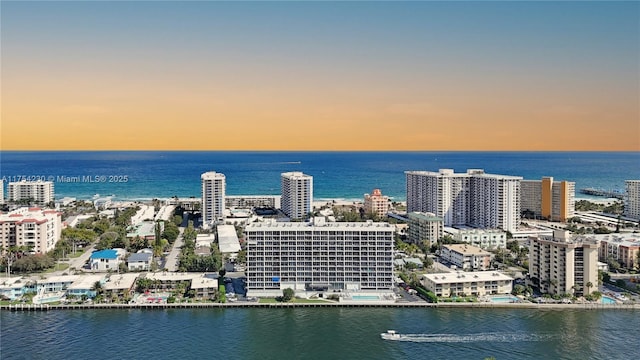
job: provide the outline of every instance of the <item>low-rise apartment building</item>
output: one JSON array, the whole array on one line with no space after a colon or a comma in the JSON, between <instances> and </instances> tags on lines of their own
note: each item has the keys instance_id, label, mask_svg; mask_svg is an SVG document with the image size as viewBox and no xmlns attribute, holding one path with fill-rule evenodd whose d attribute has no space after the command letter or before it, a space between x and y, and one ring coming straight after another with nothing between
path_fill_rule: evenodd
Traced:
<instances>
[{"instance_id":1,"label":"low-rise apartment building","mask_svg":"<svg viewBox=\"0 0 640 360\"><path fill-rule=\"evenodd\" d=\"M424 274L421 279L421 282L425 288L440 297L463 296L481 296L495 294L509 294L512 290L513 278L498 272L492 271L484 271L480 272L463 272L430 274Z\"/></svg>"},{"instance_id":2,"label":"low-rise apartment building","mask_svg":"<svg viewBox=\"0 0 640 360\"><path fill-rule=\"evenodd\" d=\"M456 228L446 227L444 230L445 233L450 235L453 240L466 243L486 250L502 249L506 248L507 237L507 233L500 229L484 229L462 228Z\"/></svg>"},{"instance_id":3,"label":"low-rise apartment building","mask_svg":"<svg viewBox=\"0 0 640 360\"><path fill-rule=\"evenodd\" d=\"M605 235L596 235L592 236L600 243L598 254L599 260L605 263L611 257L619 262L623 266L630 269L640 266L640 260L637 258L640 251L640 236L637 234L607 234Z\"/></svg>"},{"instance_id":4,"label":"low-rise apartment building","mask_svg":"<svg viewBox=\"0 0 640 360\"><path fill-rule=\"evenodd\" d=\"M440 258L456 266L457 268L465 270L486 270L490 268L492 254L475 246L464 244L453 244L449 245L443 245L440 251Z\"/></svg>"}]
</instances>

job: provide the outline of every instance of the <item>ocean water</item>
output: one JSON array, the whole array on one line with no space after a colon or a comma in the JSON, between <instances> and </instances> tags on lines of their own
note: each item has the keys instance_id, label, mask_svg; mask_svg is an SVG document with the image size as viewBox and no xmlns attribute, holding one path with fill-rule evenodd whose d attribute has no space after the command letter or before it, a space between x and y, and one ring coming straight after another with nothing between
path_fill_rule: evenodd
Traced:
<instances>
[{"instance_id":1,"label":"ocean water","mask_svg":"<svg viewBox=\"0 0 640 360\"><path fill-rule=\"evenodd\" d=\"M105 310L28 312L0 312L0 358L4 359L159 359L447 359L483 359L490 356L501 359L637 359L637 334L640 329L640 312L632 310L583 310L485 309L309 308L281 309L246 309ZM380 334L391 328L405 335L401 341L382 340Z\"/></svg>"},{"instance_id":2,"label":"ocean water","mask_svg":"<svg viewBox=\"0 0 640 360\"><path fill-rule=\"evenodd\" d=\"M103 196L114 195L119 199L141 199L200 196L200 174L207 171L217 171L226 175L228 195L280 194L280 173L290 171L301 171L314 177L314 199L360 199L374 188L380 188L384 194L402 202L406 197L404 170L423 170L436 171L441 168L450 168L462 173L469 168L482 168L488 173L521 176L527 179L539 179L544 176L552 176L557 179L575 181L577 189L588 187L624 191L624 180L640 178L640 152L182 152L178 151L34 152L1 151L0 156L0 177L8 181L23 178L41 178L54 181L56 198L67 196L88 199L97 193ZM64 180L74 177L80 181L70 182Z\"/></svg>"}]
</instances>

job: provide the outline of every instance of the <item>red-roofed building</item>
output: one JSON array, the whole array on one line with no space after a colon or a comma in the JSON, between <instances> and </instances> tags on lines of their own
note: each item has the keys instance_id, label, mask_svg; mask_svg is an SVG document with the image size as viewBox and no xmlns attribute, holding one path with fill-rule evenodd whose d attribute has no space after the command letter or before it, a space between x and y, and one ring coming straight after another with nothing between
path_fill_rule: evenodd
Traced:
<instances>
[{"instance_id":1,"label":"red-roofed building","mask_svg":"<svg viewBox=\"0 0 640 360\"><path fill-rule=\"evenodd\" d=\"M45 253L54 249L55 245L60 238L62 228L61 213L56 211L48 210L44 211L38 208L28 208L24 207L5 214L0 214L0 245L3 250L11 246L25 246L37 253Z\"/></svg>"}]
</instances>

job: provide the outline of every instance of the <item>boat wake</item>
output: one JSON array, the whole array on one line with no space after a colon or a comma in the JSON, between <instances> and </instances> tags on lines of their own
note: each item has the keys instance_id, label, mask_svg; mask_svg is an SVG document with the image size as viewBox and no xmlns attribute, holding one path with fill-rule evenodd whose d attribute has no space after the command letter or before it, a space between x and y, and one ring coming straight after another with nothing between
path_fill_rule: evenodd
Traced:
<instances>
[{"instance_id":1,"label":"boat wake","mask_svg":"<svg viewBox=\"0 0 640 360\"><path fill-rule=\"evenodd\" d=\"M551 337L536 334L518 333L478 333L476 334L399 334L394 337L385 337L386 340L413 342L442 343L460 343L483 342L515 342L538 341L543 341Z\"/></svg>"}]
</instances>

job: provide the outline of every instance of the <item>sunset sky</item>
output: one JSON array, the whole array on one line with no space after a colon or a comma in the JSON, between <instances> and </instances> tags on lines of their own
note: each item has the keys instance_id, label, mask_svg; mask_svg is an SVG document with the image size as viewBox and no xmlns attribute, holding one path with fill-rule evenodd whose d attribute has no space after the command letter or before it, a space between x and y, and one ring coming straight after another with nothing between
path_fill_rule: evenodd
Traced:
<instances>
[{"instance_id":1,"label":"sunset sky","mask_svg":"<svg viewBox=\"0 0 640 360\"><path fill-rule=\"evenodd\" d=\"M640 150L640 2L221 2L83 1L61 2L1 2L1 97L0 150L470 150Z\"/></svg>"}]
</instances>

